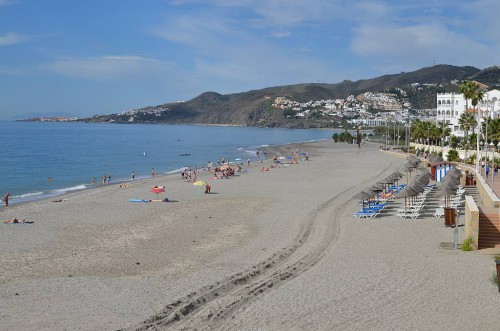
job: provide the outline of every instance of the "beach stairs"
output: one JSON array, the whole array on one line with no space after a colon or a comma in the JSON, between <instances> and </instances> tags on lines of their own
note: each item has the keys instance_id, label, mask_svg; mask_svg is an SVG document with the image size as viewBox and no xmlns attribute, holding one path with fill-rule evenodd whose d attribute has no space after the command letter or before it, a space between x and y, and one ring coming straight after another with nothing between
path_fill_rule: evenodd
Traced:
<instances>
[{"instance_id":1,"label":"beach stairs","mask_svg":"<svg viewBox=\"0 0 500 331\"><path fill-rule=\"evenodd\" d=\"M478 249L500 248L500 220L499 209L497 208L479 207L479 222L478 245Z\"/></svg>"},{"instance_id":2,"label":"beach stairs","mask_svg":"<svg viewBox=\"0 0 500 331\"><path fill-rule=\"evenodd\" d=\"M466 186L465 189L465 194L463 195L467 195L472 197L477 204L479 200L480 202L480 198L478 190L476 186Z\"/></svg>"}]
</instances>

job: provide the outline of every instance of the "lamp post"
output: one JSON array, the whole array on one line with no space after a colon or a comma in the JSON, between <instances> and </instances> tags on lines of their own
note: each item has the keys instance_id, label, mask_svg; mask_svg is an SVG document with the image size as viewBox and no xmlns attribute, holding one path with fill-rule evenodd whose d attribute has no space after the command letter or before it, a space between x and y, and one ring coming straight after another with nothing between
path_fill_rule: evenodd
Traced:
<instances>
[{"instance_id":1,"label":"lamp post","mask_svg":"<svg viewBox=\"0 0 500 331\"><path fill-rule=\"evenodd\" d=\"M479 156L480 152L480 138L481 132L480 109L478 106L477 111L477 117L476 136L477 136L476 143L476 173L480 173L480 160Z\"/></svg>"},{"instance_id":2,"label":"lamp post","mask_svg":"<svg viewBox=\"0 0 500 331\"><path fill-rule=\"evenodd\" d=\"M491 185L490 185L493 192L494 190L494 175L495 157L495 145L492 140L489 145L489 146L492 150L493 157L492 160L492 166L490 170L492 172Z\"/></svg>"},{"instance_id":3,"label":"lamp post","mask_svg":"<svg viewBox=\"0 0 500 331\"><path fill-rule=\"evenodd\" d=\"M485 103L487 103L487 110L484 112L486 124L485 137L485 161L488 162L488 148L487 150L488 144L488 131L489 113L489 100Z\"/></svg>"},{"instance_id":4,"label":"lamp post","mask_svg":"<svg viewBox=\"0 0 500 331\"><path fill-rule=\"evenodd\" d=\"M480 175L482 175L482 154L484 143L481 139L480 146L480 153L479 157L481 161L481 162Z\"/></svg>"}]
</instances>

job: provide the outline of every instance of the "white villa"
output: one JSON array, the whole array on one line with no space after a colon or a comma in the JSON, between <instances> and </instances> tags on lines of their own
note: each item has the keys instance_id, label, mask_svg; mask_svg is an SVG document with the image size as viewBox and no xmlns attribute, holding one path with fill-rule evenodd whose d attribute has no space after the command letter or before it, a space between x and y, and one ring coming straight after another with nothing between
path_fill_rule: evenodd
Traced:
<instances>
[{"instance_id":1,"label":"white villa","mask_svg":"<svg viewBox=\"0 0 500 331\"><path fill-rule=\"evenodd\" d=\"M458 137L464 137L464 131L460 129L459 118L466 109L466 102L462 94L452 93L437 93L437 110L436 121L441 122L443 121L447 123L452 131L452 134ZM494 90L486 92L485 93L483 101L478 106L481 118L487 117L492 118L500 118L500 90ZM469 99L469 109L473 107Z\"/></svg>"}]
</instances>

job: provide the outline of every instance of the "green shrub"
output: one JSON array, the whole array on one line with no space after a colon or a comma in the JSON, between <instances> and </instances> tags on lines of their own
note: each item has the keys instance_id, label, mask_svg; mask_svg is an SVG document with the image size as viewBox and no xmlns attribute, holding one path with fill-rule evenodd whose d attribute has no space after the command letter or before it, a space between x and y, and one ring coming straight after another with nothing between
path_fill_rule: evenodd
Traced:
<instances>
[{"instance_id":1,"label":"green shrub","mask_svg":"<svg viewBox=\"0 0 500 331\"><path fill-rule=\"evenodd\" d=\"M464 240L461 246L461 250L464 251L472 251L474 248L473 241L471 237L468 237L468 238Z\"/></svg>"},{"instance_id":2,"label":"green shrub","mask_svg":"<svg viewBox=\"0 0 500 331\"><path fill-rule=\"evenodd\" d=\"M458 161L459 159L459 154L456 150L452 149L450 149L447 154L447 157L448 161Z\"/></svg>"},{"instance_id":3,"label":"green shrub","mask_svg":"<svg viewBox=\"0 0 500 331\"><path fill-rule=\"evenodd\" d=\"M491 282L495 285L499 284L498 283L498 275L496 271L497 270L495 270L492 275L491 280Z\"/></svg>"}]
</instances>

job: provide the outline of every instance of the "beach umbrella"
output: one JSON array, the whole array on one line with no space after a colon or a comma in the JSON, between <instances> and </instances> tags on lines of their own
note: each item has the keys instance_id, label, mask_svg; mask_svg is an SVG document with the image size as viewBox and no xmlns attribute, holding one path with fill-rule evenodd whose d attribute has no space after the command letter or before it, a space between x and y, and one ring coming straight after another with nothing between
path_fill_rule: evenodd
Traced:
<instances>
[{"instance_id":1,"label":"beach umbrella","mask_svg":"<svg viewBox=\"0 0 500 331\"><path fill-rule=\"evenodd\" d=\"M414 182L407 186L410 188L410 189L418 193L420 193L424 192L424 189L421 184Z\"/></svg>"},{"instance_id":2,"label":"beach umbrella","mask_svg":"<svg viewBox=\"0 0 500 331\"><path fill-rule=\"evenodd\" d=\"M368 200L368 204L369 204L369 200L372 196L373 198L373 193L365 191L361 191L359 192L353 196L353 198L359 201L360 200L362 201L363 209L364 211L365 205L365 201Z\"/></svg>"},{"instance_id":3,"label":"beach umbrella","mask_svg":"<svg viewBox=\"0 0 500 331\"><path fill-rule=\"evenodd\" d=\"M404 174L398 171L395 171L394 174L396 174L400 176L401 179L404 175Z\"/></svg>"},{"instance_id":4,"label":"beach umbrella","mask_svg":"<svg viewBox=\"0 0 500 331\"><path fill-rule=\"evenodd\" d=\"M193 185L198 186L206 186L206 182L202 181L197 181L193 183Z\"/></svg>"},{"instance_id":5,"label":"beach umbrella","mask_svg":"<svg viewBox=\"0 0 500 331\"><path fill-rule=\"evenodd\" d=\"M422 177L429 178L429 180L432 176L432 174L431 173L426 171L425 169L424 172L422 172L418 175Z\"/></svg>"},{"instance_id":6,"label":"beach umbrella","mask_svg":"<svg viewBox=\"0 0 500 331\"><path fill-rule=\"evenodd\" d=\"M445 183L450 182L458 185L460 182L460 178L455 177L451 176L450 177L446 176L445 176L441 182L441 183Z\"/></svg>"},{"instance_id":7,"label":"beach umbrella","mask_svg":"<svg viewBox=\"0 0 500 331\"><path fill-rule=\"evenodd\" d=\"M404 202L405 208L405 213L407 210L407 200L408 198L412 198L419 194L418 193L418 192L409 187L406 187L406 188L400 191L396 196L397 199L405 198L405 204Z\"/></svg>"},{"instance_id":8,"label":"beach umbrella","mask_svg":"<svg viewBox=\"0 0 500 331\"><path fill-rule=\"evenodd\" d=\"M369 193L369 192L363 190L354 195L353 198L357 200L366 200L372 197L373 197L373 193Z\"/></svg>"},{"instance_id":9,"label":"beach umbrella","mask_svg":"<svg viewBox=\"0 0 500 331\"><path fill-rule=\"evenodd\" d=\"M387 177L383 179L378 183L386 184L389 184L394 183L394 179Z\"/></svg>"},{"instance_id":10,"label":"beach umbrella","mask_svg":"<svg viewBox=\"0 0 500 331\"><path fill-rule=\"evenodd\" d=\"M411 163L415 164L419 164L420 163L420 159L412 155L410 155L406 157L406 160Z\"/></svg>"},{"instance_id":11,"label":"beach umbrella","mask_svg":"<svg viewBox=\"0 0 500 331\"><path fill-rule=\"evenodd\" d=\"M398 174L400 173L395 172L388 176L389 178L398 179L402 178L402 175Z\"/></svg>"},{"instance_id":12,"label":"beach umbrella","mask_svg":"<svg viewBox=\"0 0 500 331\"><path fill-rule=\"evenodd\" d=\"M376 184L372 186L369 189L370 191L375 192L375 193L384 191L384 187L383 186L379 184Z\"/></svg>"}]
</instances>

